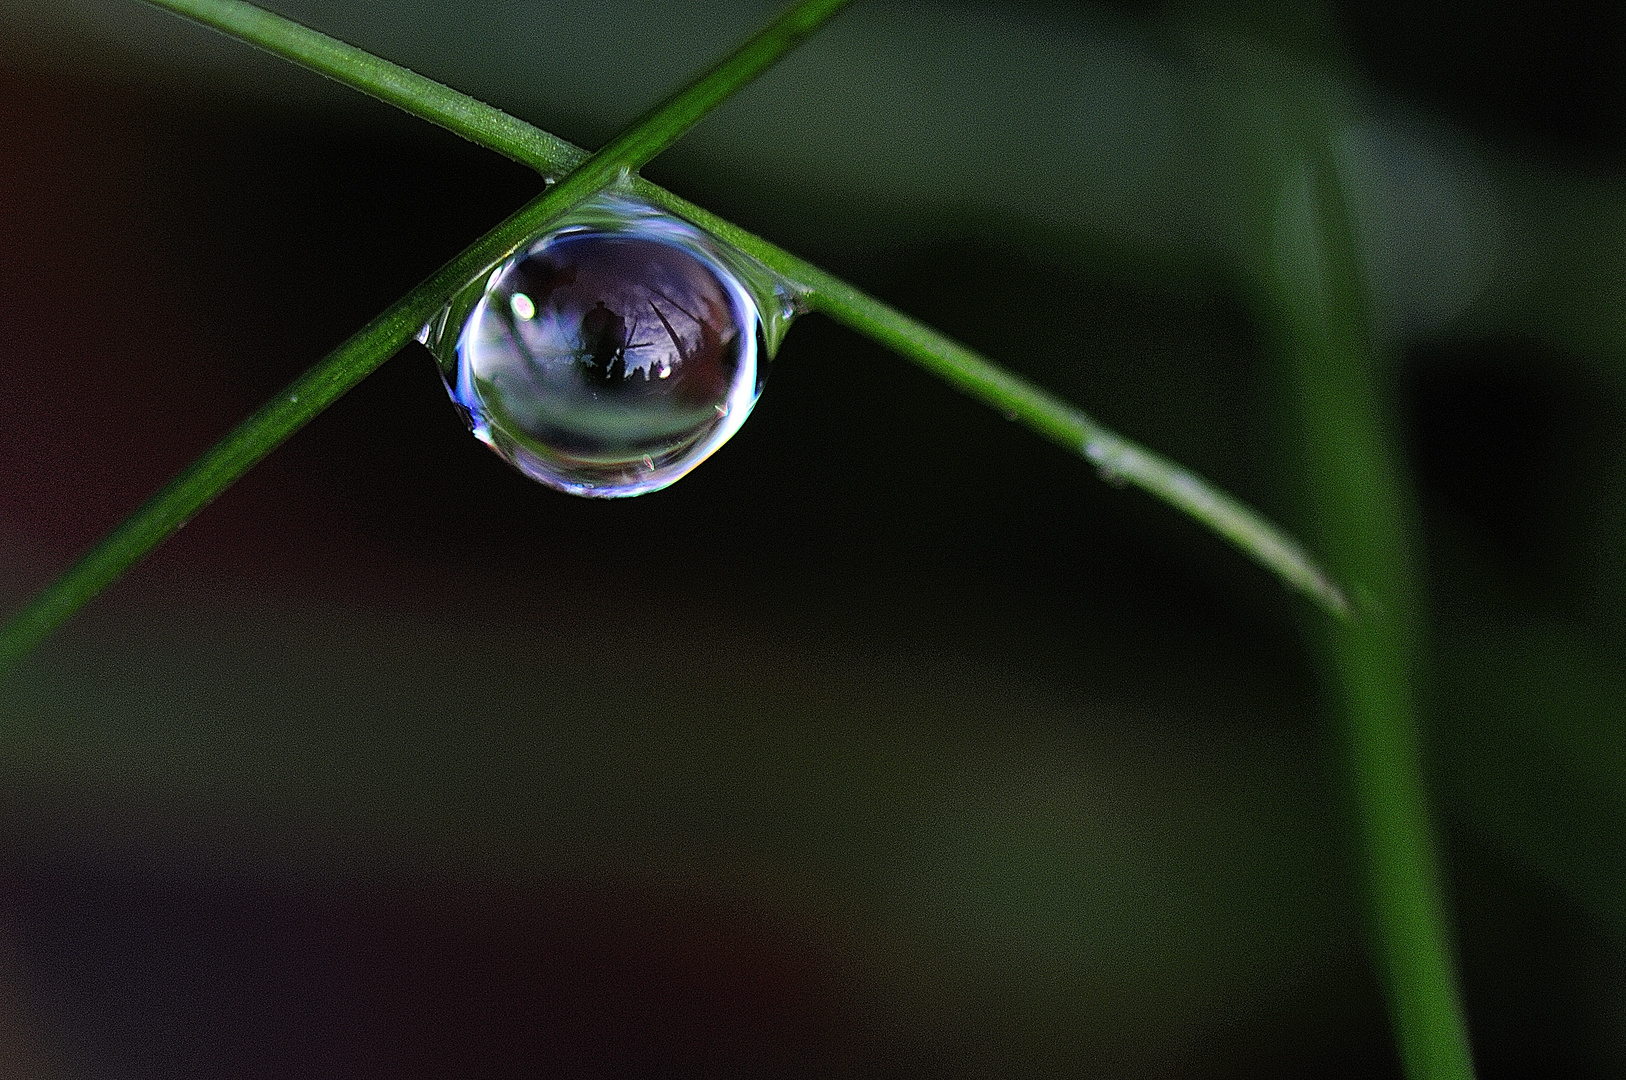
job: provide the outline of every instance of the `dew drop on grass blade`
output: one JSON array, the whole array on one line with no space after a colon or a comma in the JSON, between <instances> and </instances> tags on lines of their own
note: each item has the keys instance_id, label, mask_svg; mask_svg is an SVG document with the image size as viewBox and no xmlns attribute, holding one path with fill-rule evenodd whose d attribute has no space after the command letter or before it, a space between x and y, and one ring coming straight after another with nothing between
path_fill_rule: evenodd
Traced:
<instances>
[{"instance_id":1,"label":"dew drop on grass blade","mask_svg":"<svg viewBox=\"0 0 1626 1080\"><path fill-rule=\"evenodd\" d=\"M795 312L788 286L760 264L669 213L618 189L601 193L574 209L459 291L419 335L436 357L451 398L475 435L525 475L565 492L592 497L629 497L667 487L707 458L739 429L761 394L770 358Z\"/></svg>"}]
</instances>

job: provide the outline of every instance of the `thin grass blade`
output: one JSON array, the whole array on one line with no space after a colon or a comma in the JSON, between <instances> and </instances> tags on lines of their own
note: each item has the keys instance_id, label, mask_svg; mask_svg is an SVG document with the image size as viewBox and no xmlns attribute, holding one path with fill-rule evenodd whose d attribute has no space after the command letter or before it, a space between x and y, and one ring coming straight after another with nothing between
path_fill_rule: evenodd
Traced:
<instances>
[{"instance_id":1,"label":"thin grass blade","mask_svg":"<svg viewBox=\"0 0 1626 1080\"><path fill-rule=\"evenodd\" d=\"M1374 352L1357 255L1334 161L1322 125L1311 120L1301 144L1312 149L1287 166L1273 216L1272 281L1294 366L1299 431L1317 526L1337 573L1356 590L1354 618L1319 628L1323 658L1340 725L1343 756L1359 828L1380 977L1384 983L1402 1063L1410 1080L1472 1080L1474 1071L1417 731L1416 683L1421 645L1420 606L1405 484L1375 374Z\"/></svg>"},{"instance_id":2,"label":"thin grass blade","mask_svg":"<svg viewBox=\"0 0 1626 1080\"><path fill-rule=\"evenodd\" d=\"M849 0L801 0L687 87L650 112L569 175L492 230L391 307L248 418L131 515L66 572L35 596L0 632L0 671L12 665L257 463L406 344L449 295L502 258L551 219L643 164L678 139L706 114L816 30ZM329 48L310 31L235 0L192 0L163 6L216 15L241 31L267 34L291 53L321 55L335 71L365 72L370 78L390 80L392 65L347 47ZM518 137L530 150L555 152L557 139ZM428 92L440 109L457 111L444 87ZM425 87L395 82L396 92L408 100ZM516 137L516 129L479 110L469 110Z\"/></svg>"},{"instance_id":3,"label":"thin grass blade","mask_svg":"<svg viewBox=\"0 0 1626 1080\"><path fill-rule=\"evenodd\" d=\"M1104 475L1141 488L1202 523L1332 615L1343 619L1350 609L1346 596L1329 574L1285 531L1200 477L1107 428L1084 413L935 330L761 238L646 180L632 179L637 193L648 201L692 222L767 266L799 289L807 306L885 344L1001 413L1095 464ZM146 0L298 63L551 176L569 170L588 158L586 152L497 109L400 66L240 0Z\"/></svg>"}]
</instances>

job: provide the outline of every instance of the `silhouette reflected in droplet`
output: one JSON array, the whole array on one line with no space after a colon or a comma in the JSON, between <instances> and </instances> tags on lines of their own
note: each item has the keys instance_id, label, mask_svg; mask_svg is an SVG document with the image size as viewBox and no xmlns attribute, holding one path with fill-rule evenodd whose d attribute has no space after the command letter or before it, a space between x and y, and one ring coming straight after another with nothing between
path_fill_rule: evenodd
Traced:
<instances>
[{"instance_id":1,"label":"silhouette reflected in droplet","mask_svg":"<svg viewBox=\"0 0 1626 1080\"><path fill-rule=\"evenodd\" d=\"M757 293L736 269L744 263L691 225L622 195L605 195L539 237L459 294L421 336L438 358L450 393L476 435L526 475L569 493L601 497L635 495L665 487L691 470L737 431L758 399L767 358L766 341Z\"/></svg>"}]
</instances>

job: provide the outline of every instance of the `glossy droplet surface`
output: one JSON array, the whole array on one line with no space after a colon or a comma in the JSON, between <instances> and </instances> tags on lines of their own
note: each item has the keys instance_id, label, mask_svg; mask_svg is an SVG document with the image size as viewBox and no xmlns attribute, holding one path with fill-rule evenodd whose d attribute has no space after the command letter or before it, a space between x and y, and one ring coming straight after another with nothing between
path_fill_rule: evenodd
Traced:
<instances>
[{"instance_id":1,"label":"glossy droplet surface","mask_svg":"<svg viewBox=\"0 0 1626 1080\"><path fill-rule=\"evenodd\" d=\"M622 195L602 195L566 217L460 293L421 336L438 358L448 389L476 436L526 475L565 492L596 497L633 496L665 487L695 467L737 431L759 397L771 342L779 340L788 308L767 279L689 224Z\"/></svg>"}]
</instances>

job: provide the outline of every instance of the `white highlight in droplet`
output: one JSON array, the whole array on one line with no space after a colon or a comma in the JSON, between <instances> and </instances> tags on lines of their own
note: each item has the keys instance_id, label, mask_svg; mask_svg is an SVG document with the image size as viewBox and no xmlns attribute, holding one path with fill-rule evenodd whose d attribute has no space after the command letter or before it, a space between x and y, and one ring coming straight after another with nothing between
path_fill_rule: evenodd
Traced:
<instances>
[{"instance_id":1,"label":"white highlight in droplet","mask_svg":"<svg viewBox=\"0 0 1626 1080\"><path fill-rule=\"evenodd\" d=\"M529 320L535 317L536 311L534 304L528 295L522 292L516 292L511 296L510 306L515 316L522 320Z\"/></svg>"}]
</instances>

